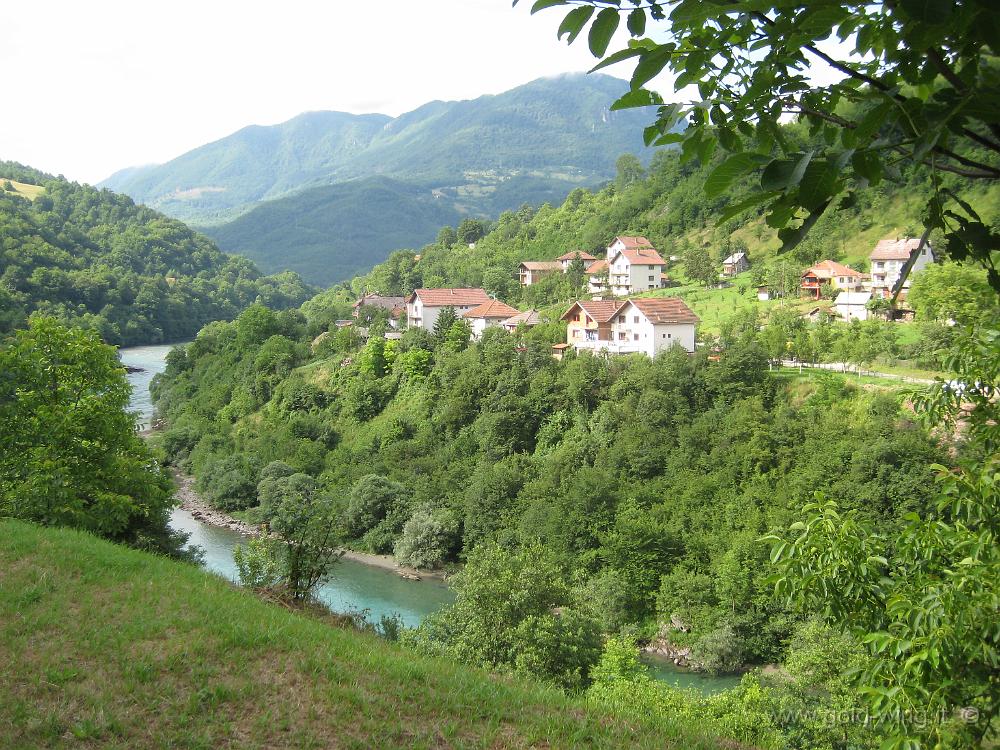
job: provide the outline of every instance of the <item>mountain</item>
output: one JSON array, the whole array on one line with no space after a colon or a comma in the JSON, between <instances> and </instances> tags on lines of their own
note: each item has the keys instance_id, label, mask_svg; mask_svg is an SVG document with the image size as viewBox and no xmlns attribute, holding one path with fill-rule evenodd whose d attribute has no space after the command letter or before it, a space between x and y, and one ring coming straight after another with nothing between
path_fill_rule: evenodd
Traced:
<instances>
[{"instance_id":1,"label":"mountain","mask_svg":"<svg viewBox=\"0 0 1000 750\"><path fill-rule=\"evenodd\" d=\"M21 325L33 311L55 316L65 322L94 328L108 343L130 345L176 341L193 337L207 322L231 318L258 299L283 308L297 306L314 291L292 272L265 278L249 260L222 253L213 242L178 221L132 201L130 197L66 181L9 161L0 164L0 335Z\"/></svg>"},{"instance_id":2,"label":"mountain","mask_svg":"<svg viewBox=\"0 0 1000 750\"><path fill-rule=\"evenodd\" d=\"M597 185L612 177L621 153L643 153L642 130L648 114L632 110L613 112L608 107L628 87L623 81L608 76L575 74L537 80L501 94L454 102L434 101L394 118L378 114L356 115L339 112L312 112L274 126L252 126L158 166L132 168L115 174L102 184L173 216L209 229L225 250L247 254L269 269L295 268L309 280L324 283L348 278L356 271L382 261L390 248L419 246L429 238L427 227L457 220L464 215L493 216L526 203L559 202L575 187ZM269 233L266 243L249 227L259 228L262 215L227 226L262 202L284 197L289 198L265 214L284 229ZM404 203L387 218L383 199L369 205L365 198L374 188L399 192ZM352 247L350 267L338 265L350 238L365 238L366 244ZM320 217L324 200L329 198L329 217L300 223L308 216ZM308 194L308 190L337 184L343 189ZM390 182L372 183L369 179L379 176Z\"/></svg>"},{"instance_id":3,"label":"mountain","mask_svg":"<svg viewBox=\"0 0 1000 750\"><path fill-rule=\"evenodd\" d=\"M206 227L203 231L217 241L221 247L236 250L257 263L266 272L289 270L298 272L316 284L328 285L366 271L396 248L423 244L433 240L441 226L455 223L460 216L452 203L410 184L380 176L310 189L289 197L262 203L233 221L218 227Z\"/></svg>"}]
</instances>

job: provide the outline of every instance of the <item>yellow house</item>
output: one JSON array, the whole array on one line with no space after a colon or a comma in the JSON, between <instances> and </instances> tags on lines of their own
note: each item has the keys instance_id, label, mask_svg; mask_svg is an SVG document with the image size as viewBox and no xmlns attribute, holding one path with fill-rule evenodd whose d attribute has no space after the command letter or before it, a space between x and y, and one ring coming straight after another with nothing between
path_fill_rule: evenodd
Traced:
<instances>
[{"instance_id":1,"label":"yellow house","mask_svg":"<svg viewBox=\"0 0 1000 750\"><path fill-rule=\"evenodd\" d=\"M577 349L588 348L599 349L599 342L610 342L612 337L611 324L615 314L626 303L618 300L599 300L595 301L576 301L560 319L567 322L567 343Z\"/></svg>"}]
</instances>

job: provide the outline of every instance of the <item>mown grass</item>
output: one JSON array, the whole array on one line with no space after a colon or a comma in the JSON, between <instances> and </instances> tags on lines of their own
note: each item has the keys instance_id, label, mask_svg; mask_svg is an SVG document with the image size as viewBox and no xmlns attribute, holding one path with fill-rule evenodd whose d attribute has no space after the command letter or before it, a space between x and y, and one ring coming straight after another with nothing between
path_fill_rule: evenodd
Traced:
<instances>
[{"instance_id":1,"label":"mown grass","mask_svg":"<svg viewBox=\"0 0 1000 750\"><path fill-rule=\"evenodd\" d=\"M340 628L264 602L195 567L115 546L81 532L40 528L4 519L0 528L0 747L15 749L60 747L197 748L421 748L592 747L689 748L738 747L737 743L700 737L695 730L638 717L622 717L542 685L506 679L444 660L421 657L367 634Z\"/></svg>"},{"instance_id":2,"label":"mown grass","mask_svg":"<svg viewBox=\"0 0 1000 750\"><path fill-rule=\"evenodd\" d=\"M13 180L9 180L10 183L13 188L13 192L29 199L33 200L44 191L45 187L20 182ZM9 182L6 178L0 178L0 190Z\"/></svg>"}]
</instances>

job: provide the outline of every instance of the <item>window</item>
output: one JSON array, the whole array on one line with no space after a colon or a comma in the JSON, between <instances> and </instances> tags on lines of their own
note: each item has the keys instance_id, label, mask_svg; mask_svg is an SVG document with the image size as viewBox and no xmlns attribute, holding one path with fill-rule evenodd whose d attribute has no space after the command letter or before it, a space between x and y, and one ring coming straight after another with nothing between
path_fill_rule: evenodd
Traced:
<instances>
[{"instance_id":1,"label":"window","mask_svg":"<svg viewBox=\"0 0 1000 750\"><path fill-rule=\"evenodd\" d=\"M648 276L648 281L652 282L653 280L654 282L654 276L650 275L652 276Z\"/></svg>"},{"instance_id":2,"label":"window","mask_svg":"<svg viewBox=\"0 0 1000 750\"><path fill-rule=\"evenodd\" d=\"M662 334L662 338L667 338L667 334Z\"/></svg>"},{"instance_id":3,"label":"window","mask_svg":"<svg viewBox=\"0 0 1000 750\"><path fill-rule=\"evenodd\" d=\"M624 332L619 332L618 335L619 340L623 340L621 341L627 340L627 334Z\"/></svg>"},{"instance_id":4,"label":"window","mask_svg":"<svg viewBox=\"0 0 1000 750\"><path fill-rule=\"evenodd\" d=\"M574 329L573 332L573 338L579 338L580 336L580 330L578 329Z\"/></svg>"},{"instance_id":5,"label":"window","mask_svg":"<svg viewBox=\"0 0 1000 750\"><path fill-rule=\"evenodd\" d=\"M621 315L619 316L618 317L618 322L624 324L626 321L626 316L622 315Z\"/></svg>"},{"instance_id":6,"label":"window","mask_svg":"<svg viewBox=\"0 0 1000 750\"><path fill-rule=\"evenodd\" d=\"M669 333L666 335L668 339L672 338L672 334Z\"/></svg>"},{"instance_id":7,"label":"window","mask_svg":"<svg viewBox=\"0 0 1000 750\"><path fill-rule=\"evenodd\" d=\"M639 324L639 316L634 316L633 318L633 322L637 324L638 322Z\"/></svg>"},{"instance_id":8,"label":"window","mask_svg":"<svg viewBox=\"0 0 1000 750\"><path fill-rule=\"evenodd\" d=\"M639 335L640 334L637 333L633 334L633 339L634 341L638 341L639 339Z\"/></svg>"}]
</instances>

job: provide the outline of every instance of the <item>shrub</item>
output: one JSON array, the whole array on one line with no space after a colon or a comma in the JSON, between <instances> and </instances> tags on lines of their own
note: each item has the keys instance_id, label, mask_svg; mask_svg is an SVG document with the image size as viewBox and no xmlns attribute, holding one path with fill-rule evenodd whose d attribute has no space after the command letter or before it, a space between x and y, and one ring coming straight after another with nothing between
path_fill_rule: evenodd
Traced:
<instances>
[{"instance_id":1,"label":"shrub","mask_svg":"<svg viewBox=\"0 0 1000 750\"><path fill-rule=\"evenodd\" d=\"M343 519L346 533L351 537L359 538L379 524L399 506L406 502L406 487L377 474L370 474L359 479L352 489Z\"/></svg>"},{"instance_id":2,"label":"shrub","mask_svg":"<svg viewBox=\"0 0 1000 750\"><path fill-rule=\"evenodd\" d=\"M416 568L433 568L441 565L453 551L458 541L458 523L448 511L435 510L428 507L424 507L416 510L403 527L402 535L395 545L394 556L399 563Z\"/></svg>"}]
</instances>

